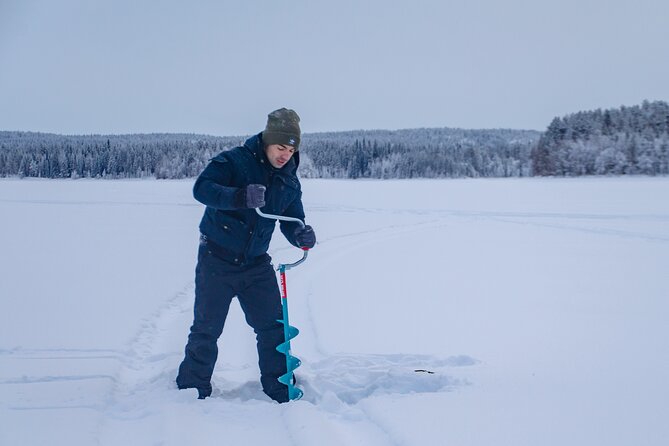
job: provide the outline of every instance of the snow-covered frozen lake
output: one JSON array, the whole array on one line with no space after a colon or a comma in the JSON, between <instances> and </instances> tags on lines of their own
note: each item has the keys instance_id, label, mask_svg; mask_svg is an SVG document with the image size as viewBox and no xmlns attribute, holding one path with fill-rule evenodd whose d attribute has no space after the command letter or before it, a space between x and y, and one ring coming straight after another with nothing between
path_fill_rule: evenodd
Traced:
<instances>
[{"instance_id":1,"label":"snow-covered frozen lake","mask_svg":"<svg viewBox=\"0 0 669 446\"><path fill-rule=\"evenodd\" d=\"M212 398L198 402L195 391L177 391L173 382L192 318L193 280L201 206L191 198L192 181L0 180L0 445L9 445L299 445L643 445L664 446L669 438L669 178L614 178L369 181L303 180L307 221L313 225L320 241L305 264L287 273L291 320L302 332L293 342L293 353L304 361L297 373L305 398L282 406L272 402L260 391L253 334L235 303L221 340ZM301 255L276 233L271 252L276 262L294 260Z\"/></svg>"}]
</instances>

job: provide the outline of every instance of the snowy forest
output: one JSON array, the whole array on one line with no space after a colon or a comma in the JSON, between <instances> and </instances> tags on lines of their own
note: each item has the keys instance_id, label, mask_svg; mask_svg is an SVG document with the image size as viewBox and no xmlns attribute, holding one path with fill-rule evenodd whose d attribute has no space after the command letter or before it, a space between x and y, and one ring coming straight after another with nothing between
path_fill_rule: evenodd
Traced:
<instances>
[{"instance_id":1,"label":"snowy forest","mask_svg":"<svg viewBox=\"0 0 669 446\"><path fill-rule=\"evenodd\" d=\"M362 131L310 134L303 135L300 151L301 176L309 178L380 178L526 176L530 173L530 152L541 134L533 131L503 130L464 130L443 128L390 131ZM16 132L0 132L0 176L59 178L98 177L103 178L185 178L197 176L209 159L221 151L243 143L246 137L222 137L181 134L156 134L65 136L51 134Z\"/></svg>"},{"instance_id":2,"label":"snowy forest","mask_svg":"<svg viewBox=\"0 0 669 446\"><path fill-rule=\"evenodd\" d=\"M528 130L468 130L448 128L425 128L390 131L372 130L304 134L300 150L301 176L308 178L447 178L470 177L513 177L543 175L574 176L580 175L633 174L661 175L669 173L669 104L661 101L646 102L638 106L581 112L554 119L544 133ZM161 179L195 177L215 154L240 144L246 136L227 137L187 134L80 135L73 136L28 132L2 131L0 135L0 177L81 178L132 178L153 177Z\"/></svg>"},{"instance_id":3,"label":"snowy forest","mask_svg":"<svg viewBox=\"0 0 669 446\"><path fill-rule=\"evenodd\" d=\"M560 118L555 118L542 135L532 153L532 175L549 175L566 176L616 174L628 174L665 175L669 173L669 103L661 101L651 102L645 101L639 106L576 113Z\"/></svg>"}]
</instances>

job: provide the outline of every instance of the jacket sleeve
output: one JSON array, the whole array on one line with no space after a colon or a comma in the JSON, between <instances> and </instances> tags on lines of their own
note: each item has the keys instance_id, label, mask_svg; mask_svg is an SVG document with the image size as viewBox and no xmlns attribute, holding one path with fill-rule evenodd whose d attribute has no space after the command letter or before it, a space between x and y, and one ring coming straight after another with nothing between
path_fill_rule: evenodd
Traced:
<instances>
[{"instance_id":1,"label":"jacket sleeve","mask_svg":"<svg viewBox=\"0 0 669 446\"><path fill-rule=\"evenodd\" d=\"M193 195L196 200L209 207L222 210L227 210L238 209L235 205L235 195L239 190L239 188L229 186L232 177L231 172L232 167L230 162L224 158L218 157L210 162L197 179L193 188Z\"/></svg>"},{"instance_id":2,"label":"jacket sleeve","mask_svg":"<svg viewBox=\"0 0 669 446\"><path fill-rule=\"evenodd\" d=\"M283 214L285 216L297 218L305 222L305 216L300 192ZM295 240L295 230L301 226L296 222L291 222L281 221L280 224L281 231L289 242L296 247L300 247Z\"/></svg>"}]
</instances>

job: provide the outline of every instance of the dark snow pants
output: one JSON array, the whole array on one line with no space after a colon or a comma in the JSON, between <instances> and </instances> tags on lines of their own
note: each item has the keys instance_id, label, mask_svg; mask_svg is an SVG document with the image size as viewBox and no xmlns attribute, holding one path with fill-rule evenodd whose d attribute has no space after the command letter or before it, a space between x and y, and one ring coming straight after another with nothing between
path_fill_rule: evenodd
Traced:
<instances>
[{"instance_id":1,"label":"dark snow pants","mask_svg":"<svg viewBox=\"0 0 669 446\"><path fill-rule=\"evenodd\" d=\"M278 377L286 373L286 356L276 350L277 345L284 342L283 325L276 320L282 319L281 299L275 273L270 262L269 255L252 264L239 266L227 262L213 253L211 247L205 242L200 245L196 271L194 317L185 351L185 357L179 368L176 384L181 388L211 389L211 379L218 354L217 341L222 332L232 298L237 296L247 322L253 329L256 335L262 388L270 398L280 402L288 401L287 387L277 381Z\"/></svg>"}]
</instances>

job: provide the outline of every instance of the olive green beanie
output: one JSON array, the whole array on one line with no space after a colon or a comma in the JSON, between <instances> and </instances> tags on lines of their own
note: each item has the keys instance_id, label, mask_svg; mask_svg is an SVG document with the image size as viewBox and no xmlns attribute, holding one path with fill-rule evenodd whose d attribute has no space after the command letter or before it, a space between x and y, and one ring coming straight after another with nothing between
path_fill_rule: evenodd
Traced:
<instances>
[{"instance_id":1,"label":"olive green beanie","mask_svg":"<svg viewBox=\"0 0 669 446\"><path fill-rule=\"evenodd\" d=\"M301 133L299 124L300 119L297 113L290 109L282 108L269 113L266 127L262 134L262 138L265 145L277 144L293 146L297 151L300 141L300 137Z\"/></svg>"}]
</instances>

